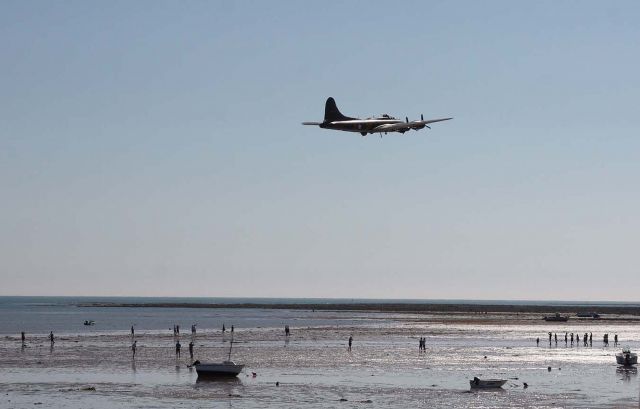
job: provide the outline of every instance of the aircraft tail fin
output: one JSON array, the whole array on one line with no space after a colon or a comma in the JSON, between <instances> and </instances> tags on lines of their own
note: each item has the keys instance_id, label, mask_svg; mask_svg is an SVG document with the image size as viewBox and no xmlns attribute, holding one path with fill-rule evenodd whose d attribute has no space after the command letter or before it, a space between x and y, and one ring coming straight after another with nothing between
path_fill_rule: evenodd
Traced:
<instances>
[{"instance_id":1,"label":"aircraft tail fin","mask_svg":"<svg viewBox=\"0 0 640 409\"><path fill-rule=\"evenodd\" d=\"M355 119L346 116L341 113L338 108L335 101L333 97L329 97L326 102L325 107L325 112L324 121L327 122L346 120Z\"/></svg>"}]
</instances>

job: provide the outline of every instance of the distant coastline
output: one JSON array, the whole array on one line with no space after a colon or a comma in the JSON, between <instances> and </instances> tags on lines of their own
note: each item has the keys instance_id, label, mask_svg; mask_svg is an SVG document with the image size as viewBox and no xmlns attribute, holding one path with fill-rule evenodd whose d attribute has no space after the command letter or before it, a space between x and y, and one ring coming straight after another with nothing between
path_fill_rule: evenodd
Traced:
<instances>
[{"instance_id":1,"label":"distant coastline","mask_svg":"<svg viewBox=\"0 0 640 409\"><path fill-rule=\"evenodd\" d=\"M635 315L640 316L640 307L636 305L608 305L604 306L590 305L559 305L553 304L543 305L458 303L436 303L396 302L392 303L384 302L379 303L353 301L349 303L264 303L258 302L224 303L178 302L138 302L132 303L122 302L98 302L78 303L78 307L115 307L138 308L198 308L221 309L278 309L301 310L336 311L359 311L401 313L530 313L551 314L557 312L564 314L573 314L585 312L596 312L600 314L629 315Z\"/></svg>"}]
</instances>

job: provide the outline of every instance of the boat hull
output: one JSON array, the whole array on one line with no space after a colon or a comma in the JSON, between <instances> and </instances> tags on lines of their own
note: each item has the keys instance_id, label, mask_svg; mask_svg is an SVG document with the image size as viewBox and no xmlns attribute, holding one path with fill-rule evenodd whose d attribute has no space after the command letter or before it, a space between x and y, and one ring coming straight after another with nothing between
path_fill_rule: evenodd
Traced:
<instances>
[{"instance_id":1,"label":"boat hull","mask_svg":"<svg viewBox=\"0 0 640 409\"><path fill-rule=\"evenodd\" d=\"M622 354L622 353L616 355L616 360L619 365L627 366L636 365L637 363L637 354L634 353L630 354Z\"/></svg>"},{"instance_id":2,"label":"boat hull","mask_svg":"<svg viewBox=\"0 0 640 409\"><path fill-rule=\"evenodd\" d=\"M474 379L469 381L472 389L485 389L500 388L508 381L500 379L488 379L482 380L478 379Z\"/></svg>"},{"instance_id":3,"label":"boat hull","mask_svg":"<svg viewBox=\"0 0 640 409\"><path fill-rule=\"evenodd\" d=\"M243 369L245 365L240 365L225 363L199 363L201 364L194 365L199 378L200 377L236 377Z\"/></svg>"}]
</instances>

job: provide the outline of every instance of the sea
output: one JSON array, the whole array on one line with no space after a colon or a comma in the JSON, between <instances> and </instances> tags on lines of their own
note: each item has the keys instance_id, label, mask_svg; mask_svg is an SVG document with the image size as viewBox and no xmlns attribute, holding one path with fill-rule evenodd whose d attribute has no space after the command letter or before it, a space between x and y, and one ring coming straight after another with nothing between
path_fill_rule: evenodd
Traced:
<instances>
[{"instance_id":1,"label":"sea","mask_svg":"<svg viewBox=\"0 0 640 409\"><path fill-rule=\"evenodd\" d=\"M540 314L510 313L402 313L314 310L312 304L382 303L462 303L514 305L582 305L594 310L603 305L637 305L628 303L590 303L529 301L282 299L234 298L46 297L0 297L0 408L52 407L57 408L394 408L503 408L520 407L543 408L640 408L640 382L635 368L622 368L615 363L615 354L625 346L640 350L640 322L629 317L613 316L600 319L549 323L542 320ZM233 360L246 366L238 378L216 381L198 379L186 345L194 343L194 360L211 361ZM95 307L90 304L164 304L185 304L263 304L266 308L229 308ZM468 381L474 377L507 379L507 383L500 390L471 391ZM564 334L592 334L592 342L564 342ZM270 309L267 304L309 304L310 309ZM426 338L426 352L418 351L419 338ZM182 345L180 357L174 352L177 341ZM289 325L292 335L285 337L284 326ZM135 339L137 347L135 357L130 347ZM351 351L347 344L349 336L354 337ZM603 342L604 334L609 334L609 346ZM621 344L614 346L613 337L617 335ZM23 346L20 335L24 330L26 340ZM174 334L174 326L179 326L180 334ZM55 343L47 338L53 331ZM90 319L95 325L83 325Z\"/></svg>"}]
</instances>

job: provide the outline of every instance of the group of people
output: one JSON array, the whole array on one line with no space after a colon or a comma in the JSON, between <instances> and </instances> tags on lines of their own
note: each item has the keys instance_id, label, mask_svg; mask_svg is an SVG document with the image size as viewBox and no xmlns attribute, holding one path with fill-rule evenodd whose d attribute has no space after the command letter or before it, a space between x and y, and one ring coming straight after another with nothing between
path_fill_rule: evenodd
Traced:
<instances>
[{"instance_id":1,"label":"group of people","mask_svg":"<svg viewBox=\"0 0 640 409\"><path fill-rule=\"evenodd\" d=\"M584 346L593 346L593 334L585 332L582 337L579 333L570 333L565 332L564 337L564 342L566 347L569 343L572 347L574 344L574 338L576 346L579 346L582 341ZM548 332L548 341L550 346L554 340L556 347L558 343L558 338L557 333ZM604 345L607 346L609 345L609 334L604 334L603 341ZM618 346L618 336L616 333L614 336L614 346ZM536 340L537 347L538 345L539 347L540 339L539 336Z\"/></svg>"},{"instance_id":2,"label":"group of people","mask_svg":"<svg viewBox=\"0 0 640 409\"><path fill-rule=\"evenodd\" d=\"M419 342L419 351L424 352L426 352L426 338L424 337L420 337Z\"/></svg>"}]
</instances>

